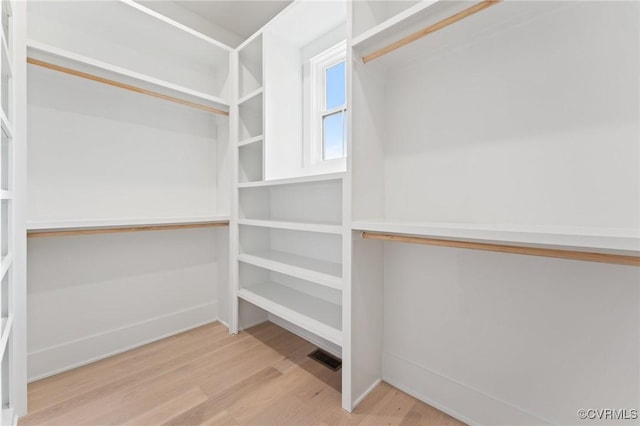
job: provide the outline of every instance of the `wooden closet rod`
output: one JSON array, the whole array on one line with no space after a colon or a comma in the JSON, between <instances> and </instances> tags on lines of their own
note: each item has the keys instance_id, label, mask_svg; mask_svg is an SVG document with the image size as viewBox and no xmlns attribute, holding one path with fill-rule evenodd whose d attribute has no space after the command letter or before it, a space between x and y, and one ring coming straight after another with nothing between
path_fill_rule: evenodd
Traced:
<instances>
[{"instance_id":1,"label":"wooden closet rod","mask_svg":"<svg viewBox=\"0 0 640 426\"><path fill-rule=\"evenodd\" d=\"M362 238L367 239L399 242L439 246L507 253L567 259L585 261L625 265L636 266L640 266L640 256L633 256L598 253L531 247L505 245L485 243L438 239L426 237L417 237L382 233L362 232Z\"/></svg>"},{"instance_id":2,"label":"wooden closet rod","mask_svg":"<svg viewBox=\"0 0 640 426\"><path fill-rule=\"evenodd\" d=\"M502 1L503 0L487 0L479 3L427 27L382 48L370 54L363 56L362 59L363 63L369 62L424 37L431 33L435 32L463 19L494 5Z\"/></svg>"},{"instance_id":3,"label":"wooden closet rod","mask_svg":"<svg viewBox=\"0 0 640 426\"><path fill-rule=\"evenodd\" d=\"M187 229L211 227L223 227L228 226L228 222L214 222L210 223L183 224L165 225L148 225L115 227L107 228L81 229L58 230L54 231L38 230L28 231L27 236L29 238L56 237L63 236L91 235L100 234L122 233L148 231Z\"/></svg>"},{"instance_id":4,"label":"wooden closet rod","mask_svg":"<svg viewBox=\"0 0 640 426\"><path fill-rule=\"evenodd\" d=\"M228 112L223 110L173 97L156 92L131 85L108 79L80 71L50 63L29 57L27 57L27 63L68 74L98 82L127 90L161 99L221 115L228 116Z\"/></svg>"}]
</instances>

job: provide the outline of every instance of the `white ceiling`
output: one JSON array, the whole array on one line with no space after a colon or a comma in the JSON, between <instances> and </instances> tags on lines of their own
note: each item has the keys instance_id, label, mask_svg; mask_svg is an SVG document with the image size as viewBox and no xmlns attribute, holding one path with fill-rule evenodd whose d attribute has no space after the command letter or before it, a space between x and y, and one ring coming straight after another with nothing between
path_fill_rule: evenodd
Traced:
<instances>
[{"instance_id":1,"label":"white ceiling","mask_svg":"<svg viewBox=\"0 0 640 426\"><path fill-rule=\"evenodd\" d=\"M253 34L287 6L292 0L194 0L177 0L178 4L210 22L223 28L231 32L246 38Z\"/></svg>"}]
</instances>

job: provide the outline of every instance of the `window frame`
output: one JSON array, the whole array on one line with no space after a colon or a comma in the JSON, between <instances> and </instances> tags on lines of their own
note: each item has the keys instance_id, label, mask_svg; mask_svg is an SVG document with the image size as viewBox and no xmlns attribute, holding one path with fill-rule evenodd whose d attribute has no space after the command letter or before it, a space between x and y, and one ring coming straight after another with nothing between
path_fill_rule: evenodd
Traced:
<instances>
[{"instance_id":1,"label":"window frame","mask_svg":"<svg viewBox=\"0 0 640 426\"><path fill-rule=\"evenodd\" d=\"M347 112L348 108L347 95L347 79L345 74L345 104L331 109L326 109L326 70L342 62L345 62L345 73L346 75L347 60L346 41L343 41L318 54L309 60L309 127L308 140L305 147L305 167L337 168L343 168L346 163L347 145ZM330 159L324 159L324 118L339 112L344 112L343 127L343 156Z\"/></svg>"}]
</instances>

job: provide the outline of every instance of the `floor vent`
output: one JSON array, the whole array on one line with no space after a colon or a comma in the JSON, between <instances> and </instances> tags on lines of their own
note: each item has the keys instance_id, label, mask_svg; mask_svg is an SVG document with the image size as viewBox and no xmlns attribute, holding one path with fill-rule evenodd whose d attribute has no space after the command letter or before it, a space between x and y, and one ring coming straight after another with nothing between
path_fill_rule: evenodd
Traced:
<instances>
[{"instance_id":1,"label":"floor vent","mask_svg":"<svg viewBox=\"0 0 640 426\"><path fill-rule=\"evenodd\" d=\"M326 352L320 349L318 349L307 355L311 358L317 361L331 370L336 371L340 369L342 364L341 360Z\"/></svg>"}]
</instances>

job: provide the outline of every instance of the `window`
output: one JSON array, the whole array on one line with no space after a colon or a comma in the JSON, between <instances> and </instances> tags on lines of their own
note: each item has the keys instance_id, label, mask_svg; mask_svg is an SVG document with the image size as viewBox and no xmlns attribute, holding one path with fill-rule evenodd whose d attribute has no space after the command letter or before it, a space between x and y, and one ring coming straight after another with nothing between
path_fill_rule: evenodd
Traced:
<instances>
[{"instance_id":1,"label":"window","mask_svg":"<svg viewBox=\"0 0 640 426\"><path fill-rule=\"evenodd\" d=\"M346 164L344 160L346 156L347 134L346 76L346 43L341 43L315 56L309 60L308 88L305 92L309 99L307 112L308 133L305 138L305 166L312 167L343 169Z\"/></svg>"},{"instance_id":2,"label":"window","mask_svg":"<svg viewBox=\"0 0 640 426\"><path fill-rule=\"evenodd\" d=\"M345 61L344 58L339 62L323 69L324 82L322 89L324 97L323 107L320 112L320 118L322 122L322 160L328 160L345 157L346 153L346 88Z\"/></svg>"}]
</instances>

